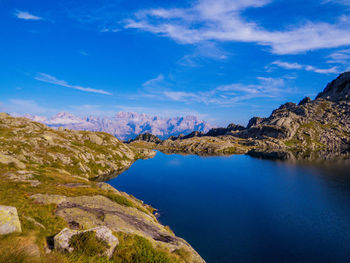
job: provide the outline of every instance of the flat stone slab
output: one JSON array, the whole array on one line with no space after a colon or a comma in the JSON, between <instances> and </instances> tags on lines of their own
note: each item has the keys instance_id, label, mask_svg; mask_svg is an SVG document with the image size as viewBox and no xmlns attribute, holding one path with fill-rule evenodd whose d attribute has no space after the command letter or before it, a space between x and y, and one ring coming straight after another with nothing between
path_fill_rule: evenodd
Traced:
<instances>
[{"instance_id":1,"label":"flat stone slab","mask_svg":"<svg viewBox=\"0 0 350 263\"><path fill-rule=\"evenodd\" d=\"M21 227L21 223L20 223L16 207L6 206L0 206L0 235L11 234L9 233L18 232L22 232Z\"/></svg>"}]
</instances>

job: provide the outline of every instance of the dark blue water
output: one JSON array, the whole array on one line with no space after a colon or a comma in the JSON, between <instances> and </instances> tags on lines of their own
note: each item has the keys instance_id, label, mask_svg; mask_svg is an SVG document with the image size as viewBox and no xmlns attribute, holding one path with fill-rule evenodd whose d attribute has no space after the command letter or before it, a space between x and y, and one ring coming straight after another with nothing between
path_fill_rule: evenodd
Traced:
<instances>
[{"instance_id":1,"label":"dark blue water","mask_svg":"<svg viewBox=\"0 0 350 263\"><path fill-rule=\"evenodd\" d=\"M332 167L322 166L305 166L255 159L248 156L212 157L169 155L158 153L154 159L136 161L130 169L108 183L134 196L159 209L161 222L171 227L177 235L187 240L201 255L208 263L215 262L270 262L350 262L350 168L341 165Z\"/></svg>"}]
</instances>

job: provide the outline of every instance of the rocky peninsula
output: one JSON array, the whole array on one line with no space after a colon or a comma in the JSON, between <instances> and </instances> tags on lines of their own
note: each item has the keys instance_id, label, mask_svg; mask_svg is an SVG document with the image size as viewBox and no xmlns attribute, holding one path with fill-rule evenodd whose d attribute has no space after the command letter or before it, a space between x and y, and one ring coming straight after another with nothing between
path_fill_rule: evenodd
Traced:
<instances>
[{"instance_id":1,"label":"rocky peninsula","mask_svg":"<svg viewBox=\"0 0 350 263\"><path fill-rule=\"evenodd\" d=\"M160 224L154 214L155 209L130 195L119 191L105 183L94 180L114 176L126 169L137 159L154 157L155 152L147 149L139 149L126 145L110 134L99 132L77 131L60 129L56 130L25 118L16 118L1 112L0 120L0 262L175 262L205 262L185 240L176 236L169 227Z\"/></svg>"}]
</instances>

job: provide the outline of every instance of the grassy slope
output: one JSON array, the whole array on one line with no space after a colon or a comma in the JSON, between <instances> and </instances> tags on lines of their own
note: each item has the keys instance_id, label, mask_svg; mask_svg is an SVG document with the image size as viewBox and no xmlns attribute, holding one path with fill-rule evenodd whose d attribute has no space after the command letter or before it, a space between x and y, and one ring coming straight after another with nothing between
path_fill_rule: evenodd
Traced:
<instances>
[{"instance_id":1,"label":"grassy slope","mask_svg":"<svg viewBox=\"0 0 350 263\"><path fill-rule=\"evenodd\" d=\"M109 162L119 165L124 161L132 163L131 156L138 158L137 154L110 135L97 133L104 141L104 145L95 144L88 139L90 132L57 131L49 129L45 126L22 118L14 118L2 115L0 119L0 152L9 156L13 156L26 165L26 169L19 169L17 163L0 164L0 205L13 206L17 208L22 227L22 233L0 236L0 262L113 262L133 262L136 257L141 262L179 262L184 255L173 253L154 246L147 239L137 236L116 233L121 240L117 250L119 254L110 260L103 257L88 256L83 253L64 254L56 252L45 254L45 250L47 246L47 238L55 235L68 225L63 219L55 215L56 205L43 205L35 203L29 197L35 193L62 195L66 196L101 195L108 197L112 201L125 206L134 207L153 217L153 209L127 194L119 194L114 191L100 189L95 182L88 181L85 177L93 177L95 172L110 170L109 163L104 165L96 164L104 155ZM30 171L34 180L40 181L40 185L33 187L29 182L18 182L8 179L7 174L14 173L19 170ZM85 161L78 157L87 153L94 155L95 161ZM83 162L91 171L85 172L79 169L78 162ZM70 157L72 162L68 164L61 161L61 155ZM36 251L39 247L40 258L36 258L27 255ZM68 184L85 184L89 187L72 187ZM56 160L51 159L54 155L59 156ZM48 134L48 138L43 138L43 134Z\"/></svg>"}]
</instances>

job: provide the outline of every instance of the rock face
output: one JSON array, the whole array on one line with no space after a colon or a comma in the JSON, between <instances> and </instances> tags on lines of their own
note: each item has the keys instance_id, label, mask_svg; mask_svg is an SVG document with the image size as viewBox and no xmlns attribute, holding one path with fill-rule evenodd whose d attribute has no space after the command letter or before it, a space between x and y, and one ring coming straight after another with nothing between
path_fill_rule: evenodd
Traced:
<instances>
[{"instance_id":1,"label":"rock face","mask_svg":"<svg viewBox=\"0 0 350 263\"><path fill-rule=\"evenodd\" d=\"M336 79L327 85L323 92L319 93L316 99L326 99L328 100L337 102L338 101L350 100L350 72L346 72L342 74Z\"/></svg>"},{"instance_id":2,"label":"rock face","mask_svg":"<svg viewBox=\"0 0 350 263\"><path fill-rule=\"evenodd\" d=\"M28 115L23 116L35 121L40 122L52 127L58 127L76 130L99 131L105 132L113 135L121 140L125 140L134 139L138 134L151 133L163 139L172 136L176 136L180 134L187 134L193 131L199 131L206 132L212 127L209 124L192 116L168 118L160 118L160 117L128 112L120 112L112 117L98 117L92 116L84 118L80 118L69 113L61 112L49 119L44 117Z\"/></svg>"},{"instance_id":3,"label":"rock face","mask_svg":"<svg viewBox=\"0 0 350 263\"><path fill-rule=\"evenodd\" d=\"M116 247L119 243L118 239L113 235L111 230L107 227L101 226L102 227L97 227L82 231L69 229L70 228L65 228L59 233L54 237L54 246L57 251L66 252L73 252L73 247L71 247L70 242L71 238L76 235L87 232L93 232L95 233L97 238L104 241L108 244L108 248L104 255L108 257L109 258L112 256L114 251Z\"/></svg>"},{"instance_id":4,"label":"rock face","mask_svg":"<svg viewBox=\"0 0 350 263\"><path fill-rule=\"evenodd\" d=\"M22 232L21 225L21 224L18 217L17 210L15 207L5 206L0 206L0 235L11 234L9 233L18 232Z\"/></svg>"},{"instance_id":5,"label":"rock face","mask_svg":"<svg viewBox=\"0 0 350 263\"><path fill-rule=\"evenodd\" d=\"M276 139L281 143L277 148L286 149L300 152L305 151L345 152L349 151L350 147L350 101L349 97L350 93L350 71L342 74L335 80L328 84L324 91L319 94L314 101L309 98L305 98L297 105L294 103L286 103L279 108L273 111L270 117L256 121L256 119L251 120L246 130L241 131L235 135L242 138L253 138L261 140L258 144L263 145L263 140L268 141L272 139ZM265 142L264 148L268 148Z\"/></svg>"},{"instance_id":6,"label":"rock face","mask_svg":"<svg viewBox=\"0 0 350 263\"><path fill-rule=\"evenodd\" d=\"M206 136L221 136L227 134L231 132L240 131L246 129L243 126L232 123L228 125L227 128L214 128L208 131L209 132L204 135Z\"/></svg>"},{"instance_id":7,"label":"rock face","mask_svg":"<svg viewBox=\"0 0 350 263\"><path fill-rule=\"evenodd\" d=\"M158 144L162 142L163 141L156 136L152 134L148 133L144 133L139 135L134 139L130 141L143 141L147 142L154 143Z\"/></svg>"}]
</instances>

